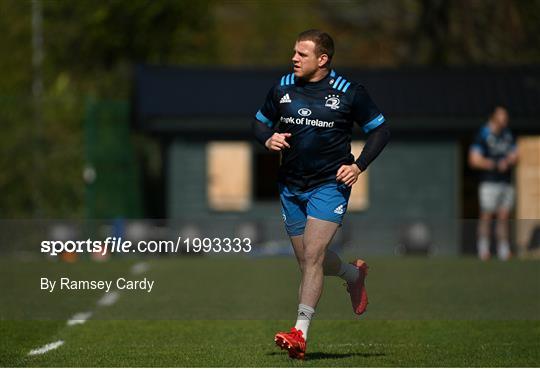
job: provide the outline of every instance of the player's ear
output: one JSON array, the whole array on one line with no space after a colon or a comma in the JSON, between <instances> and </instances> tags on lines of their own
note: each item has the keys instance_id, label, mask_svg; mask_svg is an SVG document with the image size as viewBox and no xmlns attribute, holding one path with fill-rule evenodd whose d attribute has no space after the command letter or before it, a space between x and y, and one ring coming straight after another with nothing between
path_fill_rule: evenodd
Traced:
<instances>
[{"instance_id":1,"label":"player's ear","mask_svg":"<svg viewBox=\"0 0 540 369\"><path fill-rule=\"evenodd\" d=\"M329 60L328 55L323 53L323 54L320 55L318 59L318 66L321 67L322 67L327 64Z\"/></svg>"}]
</instances>

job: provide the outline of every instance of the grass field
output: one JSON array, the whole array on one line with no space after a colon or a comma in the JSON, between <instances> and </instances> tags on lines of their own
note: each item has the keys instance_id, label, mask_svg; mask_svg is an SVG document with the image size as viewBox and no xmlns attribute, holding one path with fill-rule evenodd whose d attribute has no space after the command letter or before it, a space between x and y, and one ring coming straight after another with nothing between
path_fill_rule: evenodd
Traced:
<instances>
[{"instance_id":1,"label":"grass field","mask_svg":"<svg viewBox=\"0 0 540 369\"><path fill-rule=\"evenodd\" d=\"M151 293L121 291L117 303L110 306L96 306L103 291L51 293L39 291L39 277L67 276L71 278L108 279L130 275L130 267L139 261L122 259L100 264L84 261L73 264L45 262L20 262L4 260L0 262L0 285L2 289L0 332L0 366L114 366L215 366L219 367L252 366L338 366L342 367L435 366L492 366L515 367L540 365L540 262L522 261L480 263L472 259L419 259L377 258L369 260L371 268L368 283L370 302L367 313L359 319L352 314L347 295L338 279L326 278L324 293L311 329L307 360L303 362L292 361L273 344L273 334L278 330L288 329L294 323L298 274L294 261L289 259L172 258L146 260L150 268L146 273L130 277L154 279L156 286ZM94 315L84 324L68 326L66 320L80 311L92 311ZM28 356L29 351L59 340L65 342L62 346L40 355Z\"/></svg>"}]
</instances>

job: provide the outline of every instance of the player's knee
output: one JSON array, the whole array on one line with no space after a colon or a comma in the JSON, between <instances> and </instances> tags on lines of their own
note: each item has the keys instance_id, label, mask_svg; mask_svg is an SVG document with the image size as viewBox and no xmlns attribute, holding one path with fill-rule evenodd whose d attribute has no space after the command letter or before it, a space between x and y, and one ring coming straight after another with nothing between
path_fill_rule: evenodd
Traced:
<instances>
[{"instance_id":1,"label":"player's knee","mask_svg":"<svg viewBox=\"0 0 540 369\"><path fill-rule=\"evenodd\" d=\"M489 212L485 211L483 212L481 212L480 217L480 219L479 217L481 223L489 222L492 218L493 216L493 212Z\"/></svg>"},{"instance_id":2,"label":"player's knee","mask_svg":"<svg viewBox=\"0 0 540 369\"><path fill-rule=\"evenodd\" d=\"M505 209L502 209L497 212L497 220L500 222L505 222L509 220L510 216L510 211Z\"/></svg>"},{"instance_id":3,"label":"player's knee","mask_svg":"<svg viewBox=\"0 0 540 369\"><path fill-rule=\"evenodd\" d=\"M478 232L483 235L489 232L489 228L492 217L492 213L482 213L479 220L478 225Z\"/></svg>"},{"instance_id":4,"label":"player's knee","mask_svg":"<svg viewBox=\"0 0 540 369\"><path fill-rule=\"evenodd\" d=\"M297 255L297 261L300 268L301 273L302 272L304 271L305 261L304 255L303 254L301 255Z\"/></svg>"},{"instance_id":5,"label":"player's knee","mask_svg":"<svg viewBox=\"0 0 540 369\"><path fill-rule=\"evenodd\" d=\"M306 268L314 266L322 266L324 259L324 253L318 250L304 250L304 267Z\"/></svg>"}]
</instances>

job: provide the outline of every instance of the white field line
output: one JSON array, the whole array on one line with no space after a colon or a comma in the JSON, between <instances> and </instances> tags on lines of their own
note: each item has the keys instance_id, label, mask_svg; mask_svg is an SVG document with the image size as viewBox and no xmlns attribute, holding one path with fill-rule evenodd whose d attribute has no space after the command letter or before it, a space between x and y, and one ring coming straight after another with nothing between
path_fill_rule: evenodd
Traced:
<instances>
[{"instance_id":1,"label":"white field line","mask_svg":"<svg viewBox=\"0 0 540 369\"><path fill-rule=\"evenodd\" d=\"M30 356L36 355L40 355L57 348L64 344L64 341L60 340L59 341L53 342L46 345L37 349L32 350L27 354Z\"/></svg>"},{"instance_id":2,"label":"white field line","mask_svg":"<svg viewBox=\"0 0 540 369\"><path fill-rule=\"evenodd\" d=\"M64 340L59 340L54 342L47 344L39 348L31 350L28 354L28 356L40 355L52 350L56 349L64 344ZM91 317L93 313L91 312L83 312L74 314L67 322L68 326L83 324ZM108 306L112 305L117 301L119 297L119 293L116 291L112 291L104 294L101 299L97 301L97 304L101 306ZM149 269L149 265L146 263L140 262L142 263L135 264L130 271L134 274L140 274L144 273Z\"/></svg>"},{"instance_id":3,"label":"white field line","mask_svg":"<svg viewBox=\"0 0 540 369\"><path fill-rule=\"evenodd\" d=\"M146 272L150 269L150 267L148 263L144 262L140 262L135 264L131 267L131 273L136 275L145 273Z\"/></svg>"},{"instance_id":4,"label":"white field line","mask_svg":"<svg viewBox=\"0 0 540 369\"><path fill-rule=\"evenodd\" d=\"M79 324L83 324L91 317L93 313L91 311L89 312L83 312L75 314L67 321L67 326L71 326Z\"/></svg>"},{"instance_id":5,"label":"white field line","mask_svg":"<svg viewBox=\"0 0 540 369\"><path fill-rule=\"evenodd\" d=\"M118 299L120 294L116 291L111 291L113 292L109 292L105 293L101 299L97 301L97 305L102 306L110 306L114 304Z\"/></svg>"}]
</instances>

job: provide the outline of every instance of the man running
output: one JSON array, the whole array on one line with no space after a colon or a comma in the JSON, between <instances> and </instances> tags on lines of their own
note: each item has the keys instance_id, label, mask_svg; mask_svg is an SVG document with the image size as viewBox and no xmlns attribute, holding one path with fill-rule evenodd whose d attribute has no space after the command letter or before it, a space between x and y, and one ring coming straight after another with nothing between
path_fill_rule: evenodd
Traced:
<instances>
[{"instance_id":1,"label":"man running","mask_svg":"<svg viewBox=\"0 0 540 369\"><path fill-rule=\"evenodd\" d=\"M289 352L291 358L304 359L309 326L322 292L324 275L337 276L346 281L354 312L359 315L365 311L368 301L364 283L367 272L367 263L359 259L350 264L342 262L338 255L328 250L329 244L343 220L351 190L360 175L384 148L390 138L390 131L384 117L369 96L364 87L351 81L331 69L330 65L334 52L334 42L328 34L318 30L308 30L300 34L296 41L292 60L294 72L283 76L270 90L263 106L257 113L253 125L254 134L257 140L269 150L281 153L281 164L279 172L279 188L283 219L302 274L299 290L299 301L297 322L290 332L278 332L275 337L276 344ZM352 128L355 121L368 135L364 148L356 161L351 153Z\"/></svg>"}]
</instances>

